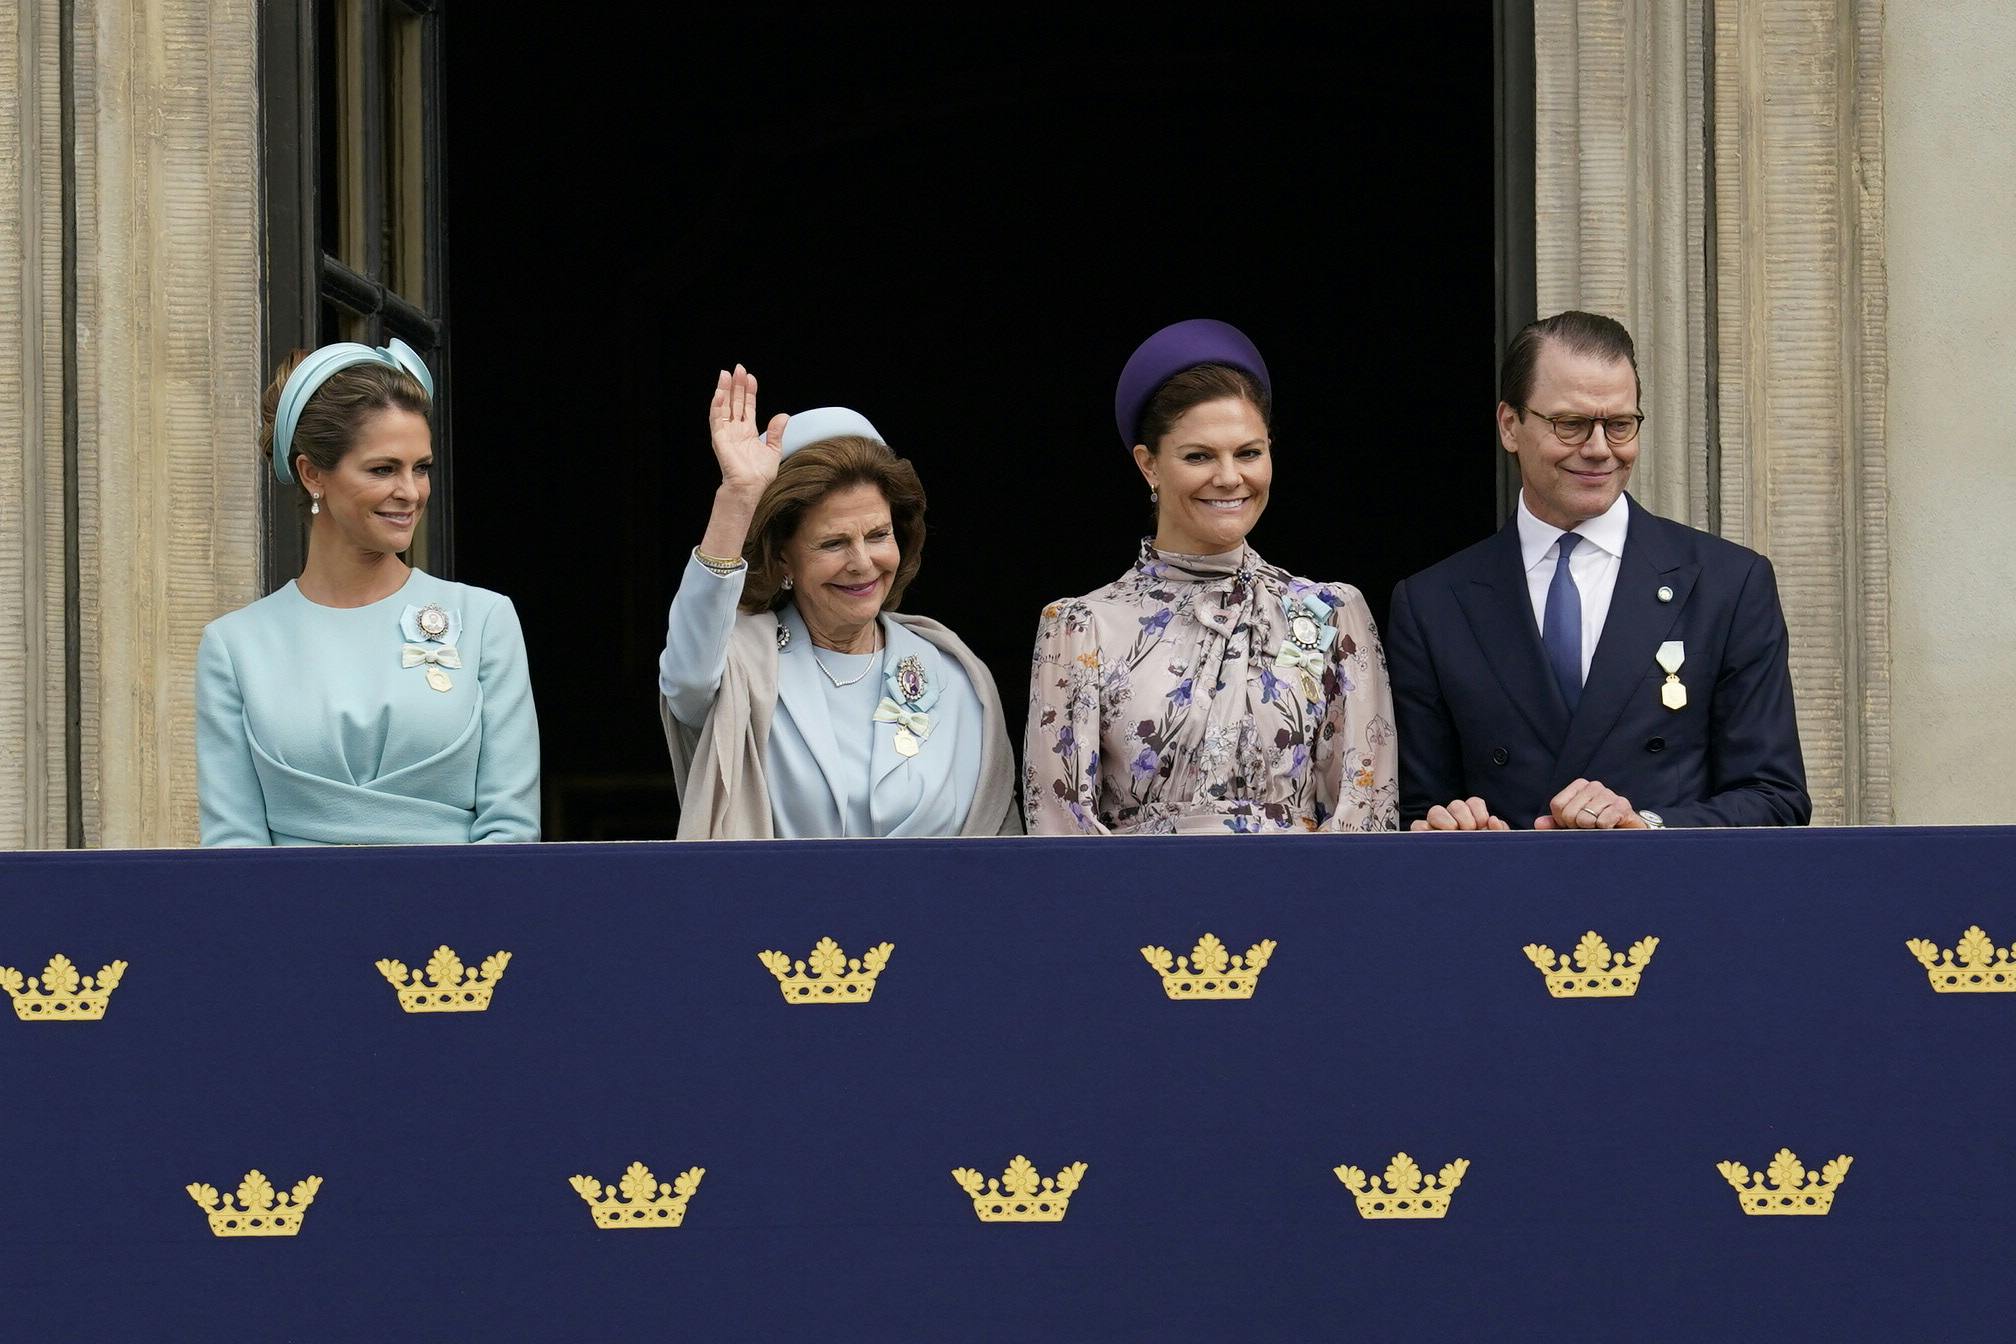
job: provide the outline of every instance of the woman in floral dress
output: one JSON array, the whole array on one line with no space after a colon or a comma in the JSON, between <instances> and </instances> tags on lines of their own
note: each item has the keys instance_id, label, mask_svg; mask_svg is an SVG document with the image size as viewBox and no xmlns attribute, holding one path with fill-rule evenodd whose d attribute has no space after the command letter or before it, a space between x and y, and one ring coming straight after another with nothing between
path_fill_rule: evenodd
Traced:
<instances>
[{"instance_id":1,"label":"woman in floral dress","mask_svg":"<svg viewBox=\"0 0 2016 1344\"><path fill-rule=\"evenodd\" d=\"M1025 751L1025 804L1029 831L1035 835L1397 830L1397 758L1391 696L1374 622L1360 593L1348 584L1305 581L1265 562L1245 543L1271 489L1271 388L1265 364L1246 336L1221 321L1194 320L1163 329L1138 348L1121 375L1115 403L1120 431L1149 487L1158 527L1126 574L1095 592L1046 606L1035 649Z\"/></svg>"}]
</instances>

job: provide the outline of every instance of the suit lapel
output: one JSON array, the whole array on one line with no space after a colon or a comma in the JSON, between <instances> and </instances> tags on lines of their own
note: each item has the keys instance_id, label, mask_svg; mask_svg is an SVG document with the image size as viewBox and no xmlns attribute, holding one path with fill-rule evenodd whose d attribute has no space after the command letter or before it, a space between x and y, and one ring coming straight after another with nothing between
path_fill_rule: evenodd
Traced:
<instances>
[{"instance_id":1,"label":"suit lapel","mask_svg":"<svg viewBox=\"0 0 2016 1344\"><path fill-rule=\"evenodd\" d=\"M1485 554L1482 567L1472 573L1468 582L1457 580L1455 594L1508 699L1527 720L1544 744L1560 744L1570 725L1566 703L1546 663L1525 574L1516 520L1507 523Z\"/></svg>"},{"instance_id":2,"label":"suit lapel","mask_svg":"<svg viewBox=\"0 0 2016 1344\"><path fill-rule=\"evenodd\" d=\"M815 662L810 634L794 605L787 603L778 612L779 625L790 632L789 642L778 655L778 694L825 778L840 821L845 821L849 796L837 744L828 715L828 707Z\"/></svg>"},{"instance_id":3,"label":"suit lapel","mask_svg":"<svg viewBox=\"0 0 2016 1344\"><path fill-rule=\"evenodd\" d=\"M1556 760L1554 776L1563 782L1585 774L1590 762L1634 695L1644 695L1646 674L1656 669L1655 652L1679 625L1698 574L1698 564L1684 563L1666 546L1662 522L1630 500L1627 536L1604 625L1578 707ZM1657 592L1662 586L1673 589L1670 601L1660 602Z\"/></svg>"}]
</instances>

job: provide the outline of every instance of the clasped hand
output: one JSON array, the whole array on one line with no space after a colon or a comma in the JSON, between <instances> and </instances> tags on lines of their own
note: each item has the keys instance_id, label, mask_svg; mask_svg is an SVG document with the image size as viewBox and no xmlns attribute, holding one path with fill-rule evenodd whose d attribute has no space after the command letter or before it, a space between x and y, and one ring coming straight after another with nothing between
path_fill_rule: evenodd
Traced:
<instances>
[{"instance_id":1,"label":"clasped hand","mask_svg":"<svg viewBox=\"0 0 2016 1344\"><path fill-rule=\"evenodd\" d=\"M1599 782L1577 778L1550 800L1549 813L1534 820L1534 830L1579 829L1649 829L1627 799ZM1431 807L1425 819L1413 821L1411 831L1501 831L1510 829L1506 822L1492 814L1482 798L1473 797Z\"/></svg>"}]
</instances>

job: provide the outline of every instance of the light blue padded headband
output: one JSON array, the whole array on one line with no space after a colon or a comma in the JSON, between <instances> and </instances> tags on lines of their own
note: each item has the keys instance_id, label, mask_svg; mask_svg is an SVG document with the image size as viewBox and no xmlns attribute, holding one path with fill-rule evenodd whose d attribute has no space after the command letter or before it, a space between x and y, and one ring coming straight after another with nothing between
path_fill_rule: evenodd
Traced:
<instances>
[{"instance_id":1,"label":"light blue padded headband","mask_svg":"<svg viewBox=\"0 0 2016 1344\"><path fill-rule=\"evenodd\" d=\"M380 364L408 373L423 389L431 402L435 388L427 365L411 347L395 336L386 347L376 348L353 342L335 343L315 350L295 369L282 388L276 414L272 457L275 476L283 483L292 483L291 444L302 411L311 397L329 377L346 368L362 364Z\"/></svg>"},{"instance_id":2,"label":"light blue padded headband","mask_svg":"<svg viewBox=\"0 0 2016 1344\"><path fill-rule=\"evenodd\" d=\"M780 445L780 457L787 457L801 448L811 444L842 436L856 436L887 444L885 440L864 415L845 407L821 407L793 414L787 421Z\"/></svg>"}]
</instances>

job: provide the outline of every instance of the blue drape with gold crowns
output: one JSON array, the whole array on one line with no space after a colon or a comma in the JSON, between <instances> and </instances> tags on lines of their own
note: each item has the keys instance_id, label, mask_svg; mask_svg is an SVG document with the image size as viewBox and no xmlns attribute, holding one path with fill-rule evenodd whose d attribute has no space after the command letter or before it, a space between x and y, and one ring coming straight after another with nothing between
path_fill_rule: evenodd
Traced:
<instances>
[{"instance_id":1,"label":"blue drape with gold crowns","mask_svg":"<svg viewBox=\"0 0 2016 1344\"><path fill-rule=\"evenodd\" d=\"M1614 835L1311 836L1258 844L1202 839L828 842L0 856L0 1211L0 1338L620 1338L964 1340L2003 1338L2015 1304L2016 1170L2007 1139L2016 1020L2016 830L1897 830Z\"/></svg>"}]
</instances>

